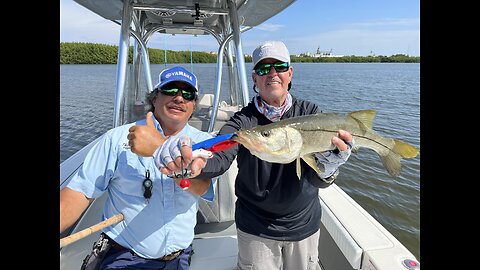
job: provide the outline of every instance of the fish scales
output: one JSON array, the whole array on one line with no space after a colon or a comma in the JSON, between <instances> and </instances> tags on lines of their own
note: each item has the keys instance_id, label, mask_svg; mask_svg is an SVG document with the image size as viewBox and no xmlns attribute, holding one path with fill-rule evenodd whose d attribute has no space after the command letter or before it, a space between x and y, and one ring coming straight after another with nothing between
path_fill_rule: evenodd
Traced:
<instances>
[{"instance_id":1,"label":"fish scales","mask_svg":"<svg viewBox=\"0 0 480 270\"><path fill-rule=\"evenodd\" d=\"M302 159L320 174L319 168L315 164L313 154L317 152L322 152L336 148L331 142L332 136L336 135L339 129L346 130L353 135L355 142L354 150L362 147L374 150L380 157L384 166L392 176L399 176L401 167L400 158L413 158L420 152L417 148L400 140L381 136L373 130L373 121L376 114L376 110L361 110L344 114L330 113L322 113L295 117L278 121L270 124L237 131L232 139L240 143L254 155L265 161L285 164ZM299 176L302 172L296 171Z\"/></svg>"}]
</instances>

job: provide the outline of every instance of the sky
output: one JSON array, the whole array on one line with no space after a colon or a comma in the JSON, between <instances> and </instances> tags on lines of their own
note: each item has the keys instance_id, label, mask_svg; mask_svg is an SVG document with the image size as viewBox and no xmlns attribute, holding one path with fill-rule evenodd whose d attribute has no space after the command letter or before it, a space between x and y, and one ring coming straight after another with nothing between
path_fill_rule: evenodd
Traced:
<instances>
[{"instance_id":1,"label":"sky","mask_svg":"<svg viewBox=\"0 0 480 270\"><path fill-rule=\"evenodd\" d=\"M347 0L343 1L327 0L298 0L283 11L255 28L244 32L241 38L244 54L251 54L255 47L266 40L279 40L284 41L291 55L303 53L315 53L318 48L322 51L330 51L335 55L354 55L358 56L377 55L391 56L397 54L404 54L412 56L420 56L420 0ZM120 34L120 26L95 14L72 0L60 0L60 42L85 42L118 45ZM212 36L199 36L195 37L183 35L168 36L160 35L153 35L147 47L170 50L217 51L217 44Z\"/></svg>"}]
</instances>

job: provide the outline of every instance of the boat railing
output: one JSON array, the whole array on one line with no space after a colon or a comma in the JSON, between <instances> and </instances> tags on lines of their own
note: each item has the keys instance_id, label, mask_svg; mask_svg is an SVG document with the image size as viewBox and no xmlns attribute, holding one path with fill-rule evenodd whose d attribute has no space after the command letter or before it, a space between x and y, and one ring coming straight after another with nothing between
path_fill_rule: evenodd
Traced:
<instances>
[{"instance_id":1,"label":"boat railing","mask_svg":"<svg viewBox=\"0 0 480 270\"><path fill-rule=\"evenodd\" d=\"M147 82L147 91L152 91L152 83L147 45L149 39L155 33L168 32L173 29L179 29L188 34L188 29L205 32L213 36L219 44L216 72L215 96L210 123L207 131L212 132L214 127L220 99L223 58L225 56L224 52L227 51L227 60L229 63L232 58L231 51L226 49L226 45L233 42L236 55L235 59L236 69L236 74L229 73L230 81L237 81L240 85L235 85L232 90L238 94L231 93L231 97L241 96L242 100L242 105L245 107L249 100L248 88L247 83L243 50L240 37L240 33L252 28L248 26L240 29L240 25L235 1L227 0L228 11L212 10L210 12L220 13L226 16L225 22L230 24L230 33L226 33L226 29L221 33L202 24L176 24L174 25L149 23L147 28L139 19L141 10L150 10L146 5L135 6L132 1L124 1L121 23L114 21L121 26L121 32L119 44L117 72L116 73L116 83L113 125L115 127L136 120L132 118L131 112L135 102L141 95L141 90L137 82L130 83L127 90L127 72L130 36L134 37L135 47L139 46L141 51L134 50L133 64L131 68L135 74L139 74L140 70L139 62L143 60L145 79ZM143 56L142 60L136 55L140 52ZM233 106L237 101L231 100ZM184 12L193 12L190 9ZM133 24L135 29L130 26ZM164 7L163 10L169 10Z\"/></svg>"}]
</instances>

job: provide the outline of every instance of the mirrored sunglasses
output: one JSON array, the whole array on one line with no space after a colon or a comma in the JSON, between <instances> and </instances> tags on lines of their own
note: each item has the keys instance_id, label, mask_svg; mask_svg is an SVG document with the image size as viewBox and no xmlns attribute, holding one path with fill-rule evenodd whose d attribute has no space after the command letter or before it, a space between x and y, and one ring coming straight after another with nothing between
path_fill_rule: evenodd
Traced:
<instances>
[{"instance_id":1,"label":"mirrored sunglasses","mask_svg":"<svg viewBox=\"0 0 480 270\"><path fill-rule=\"evenodd\" d=\"M170 89L159 89L160 92L165 95L170 96L175 96L177 95L179 91L181 91L182 97L187 100L194 100L196 95L194 90L188 89L189 90L176 88L172 88Z\"/></svg>"},{"instance_id":2,"label":"mirrored sunglasses","mask_svg":"<svg viewBox=\"0 0 480 270\"><path fill-rule=\"evenodd\" d=\"M272 64L258 64L255 69L254 68L256 74L260 76L263 76L269 73L271 69L272 65L277 73L281 73L286 72L289 68L289 64L286 62L276 62Z\"/></svg>"}]
</instances>

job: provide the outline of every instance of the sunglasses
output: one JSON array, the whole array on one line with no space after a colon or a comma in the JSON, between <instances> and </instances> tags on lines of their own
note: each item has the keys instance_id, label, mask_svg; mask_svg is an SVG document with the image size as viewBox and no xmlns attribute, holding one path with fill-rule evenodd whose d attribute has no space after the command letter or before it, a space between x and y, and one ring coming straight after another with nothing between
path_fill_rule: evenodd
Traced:
<instances>
[{"instance_id":1,"label":"sunglasses","mask_svg":"<svg viewBox=\"0 0 480 270\"><path fill-rule=\"evenodd\" d=\"M276 72L279 73L286 72L289 68L289 64L286 62L276 62L272 64L258 64L254 70L257 75L262 76L263 76L269 73L271 69L272 65L273 66Z\"/></svg>"},{"instance_id":2,"label":"sunglasses","mask_svg":"<svg viewBox=\"0 0 480 270\"><path fill-rule=\"evenodd\" d=\"M170 96L175 96L177 95L180 90L183 98L190 101L195 99L196 95L194 90L189 90L174 88L170 89L159 89L160 92L165 95Z\"/></svg>"}]
</instances>

